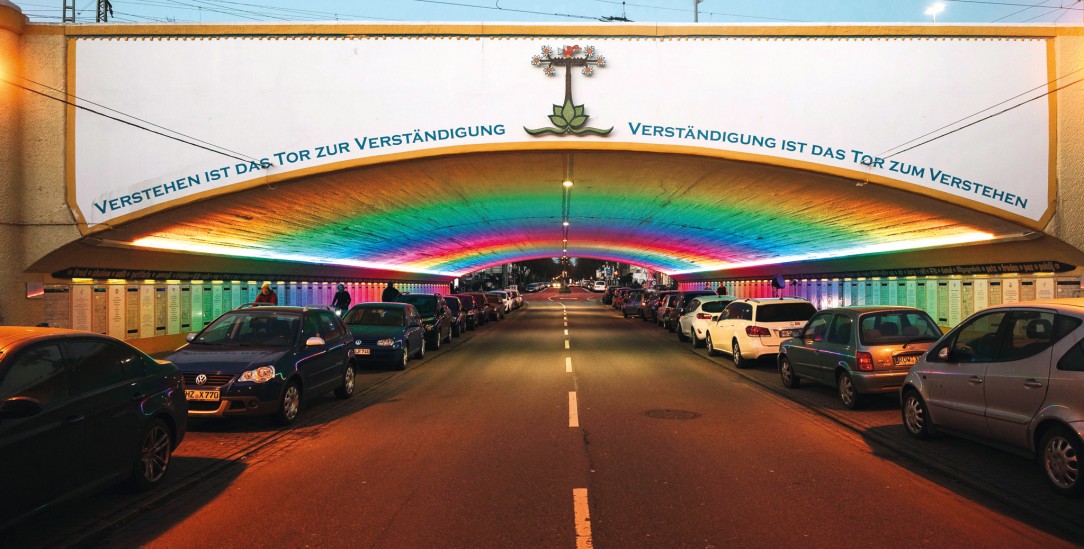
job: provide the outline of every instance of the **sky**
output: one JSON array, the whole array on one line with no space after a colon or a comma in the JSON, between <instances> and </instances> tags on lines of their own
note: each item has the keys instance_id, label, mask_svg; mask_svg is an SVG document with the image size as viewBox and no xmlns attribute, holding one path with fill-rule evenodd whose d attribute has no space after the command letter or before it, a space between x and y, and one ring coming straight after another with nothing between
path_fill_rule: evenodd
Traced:
<instances>
[{"instance_id":1,"label":"sky","mask_svg":"<svg viewBox=\"0 0 1084 549\"><path fill-rule=\"evenodd\" d=\"M113 11L111 22L273 22L332 21L336 20L371 22L394 21L591 23L601 21L692 23L694 0L403 0L111 0ZM700 0L699 23L893 23L932 23L931 17L924 13L936 0ZM1084 18L1084 0L940 0L945 9L935 17L938 24L969 23L1081 23ZM33 22L61 22L63 0L13 0ZM94 22L97 0L74 0L78 22Z\"/></svg>"}]
</instances>

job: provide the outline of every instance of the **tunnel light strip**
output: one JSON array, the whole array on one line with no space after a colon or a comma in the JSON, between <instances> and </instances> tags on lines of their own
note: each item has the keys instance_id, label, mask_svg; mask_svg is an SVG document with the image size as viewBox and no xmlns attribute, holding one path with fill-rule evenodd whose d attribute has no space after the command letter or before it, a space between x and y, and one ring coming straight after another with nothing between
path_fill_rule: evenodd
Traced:
<instances>
[{"instance_id":1,"label":"tunnel light strip","mask_svg":"<svg viewBox=\"0 0 1084 549\"><path fill-rule=\"evenodd\" d=\"M156 237L145 237L132 242L131 246L165 250L230 256L254 259L264 259L328 265L397 271L413 273L456 277L462 274L449 272L414 269L400 265L343 259L333 259L297 254L287 254L277 253L267 250L252 250L244 248L173 240Z\"/></svg>"},{"instance_id":2,"label":"tunnel light strip","mask_svg":"<svg viewBox=\"0 0 1084 549\"><path fill-rule=\"evenodd\" d=\"M776 257L753 261L736 263L721 263L691 270L676 271L666 274L670 276L728 269L736 269L748 267L836 258L880 253L895 252L973 243L987 241L998 238L991 234L983 232L968 232L949 236L897 241L863 246L832 251Z\"/></svg>"}]
</instances>

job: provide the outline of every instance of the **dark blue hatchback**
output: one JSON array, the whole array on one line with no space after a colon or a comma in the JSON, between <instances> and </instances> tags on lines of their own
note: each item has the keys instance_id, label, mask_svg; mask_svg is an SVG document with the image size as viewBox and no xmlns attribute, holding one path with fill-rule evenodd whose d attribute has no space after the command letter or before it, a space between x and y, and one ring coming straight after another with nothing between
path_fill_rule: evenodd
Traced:
<instances>
[{"instance_id":1,"label":"dark blue hatchback","mask_svg":"<svg viewBox=\"0 0 1084 549\"><path fill-rule=\"evenodd\" d=\"M405 369L410 357L423 358L426 349L425 332L420 314L413 305L405 303L362 303L354 306L343 318L354 339L354 360L359 364L369 363L394 365L399 369Z\"/></svg>"},{"instance_id":2,"label":"dark blue hatchback","mask_svg":"<svg viewBox=\"0 0 1084 549\"><path fill-rule=\"evenodd\" d=\"M350 398L354 389L353 343L348 330L334 313L326 309L276 306L239 309L225 313L197 334L190 335L188 344L168 357L183 373L190 417L213 417L274 414L281 425L292 423L300 413L303 399L332 390L341 398Z\"/></svg>"}]
</instances>

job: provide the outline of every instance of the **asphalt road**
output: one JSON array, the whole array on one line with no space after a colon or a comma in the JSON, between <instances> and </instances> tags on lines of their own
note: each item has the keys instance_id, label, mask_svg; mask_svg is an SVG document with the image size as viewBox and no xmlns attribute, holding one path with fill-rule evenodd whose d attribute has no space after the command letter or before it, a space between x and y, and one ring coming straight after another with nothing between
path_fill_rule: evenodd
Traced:
<instances>
[{"instance_id":1,"label":"asphalt road","mask_svg":"<svg viewBox=\"0 0 1084 549\"><path fill-rule=\"evenodd\" d=\"M559 296L549 291L499 324L484 327L413 364L405 373L370 372L358 380L373 387L341 406L328 399L311 403L314 422L276 435L276 443L242 463L148 508L93 543L109 546L194 547L268 546L273 547L633 547L926 546L1041 547L1072 546L1064 539L987 499L892 459L855 431L751 379L687 349L650 324L622 318L587 294ZM260 422L198 422L182 447L207 448L200 440L226 435L237 438L265 436L267 427Z\"/></svg>"}]
</instances>

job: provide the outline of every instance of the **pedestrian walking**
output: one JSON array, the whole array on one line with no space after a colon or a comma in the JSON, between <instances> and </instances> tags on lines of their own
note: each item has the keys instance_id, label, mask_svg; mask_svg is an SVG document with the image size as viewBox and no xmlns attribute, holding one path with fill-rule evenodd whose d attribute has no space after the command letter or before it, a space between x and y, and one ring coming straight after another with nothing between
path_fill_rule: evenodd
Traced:
<instances>
[{"instance_id":1,"label":"pedestrian walking","mask_svg":"<svg viewBox=\"0 0 1084 549\"><path fill-rule=\"evenodd\" d=\"M392 282L388 282L387 286L384 290L382 294L382 302L394 302L400 296L401 292L395 288Z\"/></svg>"},{"instance_id":2,"label":"pedestrian walking","mask_svg":"<svg viewBox=\"0 0 1084 549\"><path fill-rule=\"evenodd\" d=\"M337 286L338 290L333 299L332 306L340 317L347 311L351 302L351 296L345 289L345 285L341 283Z\"/></svg>"}]
</instances>

